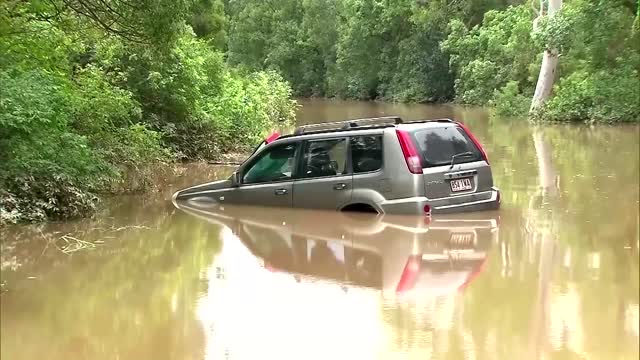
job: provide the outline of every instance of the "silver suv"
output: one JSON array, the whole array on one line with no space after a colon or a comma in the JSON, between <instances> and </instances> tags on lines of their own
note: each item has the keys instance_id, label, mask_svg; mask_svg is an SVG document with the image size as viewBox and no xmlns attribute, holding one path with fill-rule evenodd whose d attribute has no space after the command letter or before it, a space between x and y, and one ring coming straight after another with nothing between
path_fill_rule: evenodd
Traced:
<instances>
[{"instance_id":1,"label":"silver suv","mask_svg":"<svg viewBox=\"0 0 640 360\"><path fill-rule=\"evenodd\" d=\"M424 120L405 122L396 116L300 126L290 135L269 137L258 146L254 152L228 179L195 186L178 191L173 196L174 202L183 200L285 207L327 209L398 214L427 214L499 209L500 193L494 185L490 166L484 149L464 124L447 119Z\"/></svg>"}]
</instances>

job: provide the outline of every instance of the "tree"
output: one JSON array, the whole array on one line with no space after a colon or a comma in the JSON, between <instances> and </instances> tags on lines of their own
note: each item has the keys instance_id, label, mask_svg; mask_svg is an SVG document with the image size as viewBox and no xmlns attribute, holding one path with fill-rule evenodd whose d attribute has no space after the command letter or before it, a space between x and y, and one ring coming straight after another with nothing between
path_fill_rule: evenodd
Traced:
<instances>
[{"instance_id":1,"label":"tree","mask_svg":"<svg viewBox=\"0 0 640 360\"><path fill-rule=\"evenodd\" d=\"M542 63L530 109L530 114L541 107L548 98L552 90L555 77L559 53L557 48L553 47L547 47L544 52ZM550 19L554 17L560 10L562 6L562 0L549 0L547 9L548 15L545 15L544 5L545 1L541 0L540 5L539 15L534 21L534 32L536 26L542 17L546 16Z\"/></svg>"},{"instance_id":2,"label":"tree","mask_svg":"<svg viewBox=\"0 0 640 360\"><path fill-rule=\"evenodd\" d=\"M246 74L229 67L216 47L224 45L223 0L199 0L195 6L192 0L59 0L31 1L11 0L0 5L0 150L0 224L88 215L95 208L96 194L146 189L163 162L173 159L218 157L222 152L246 150L264 137L264 133L275 126L288 124L295 116L295 104L290 98L290 88L280 75L270 72Z\"/></svg>"},{"instance_id":3,"label":"tree","mask_svg":"<svg viewBox=\"0 0 640 360\"><path fill-rule=\"evenodd\" d=\"M219 49L224 49L226 42L226 34L225 29L227 21L225 15L223 0L198 0L191 6L191 18L189 22L195 33L198 37L206 39L214 46Z\"/></svg>"}]
</instances>

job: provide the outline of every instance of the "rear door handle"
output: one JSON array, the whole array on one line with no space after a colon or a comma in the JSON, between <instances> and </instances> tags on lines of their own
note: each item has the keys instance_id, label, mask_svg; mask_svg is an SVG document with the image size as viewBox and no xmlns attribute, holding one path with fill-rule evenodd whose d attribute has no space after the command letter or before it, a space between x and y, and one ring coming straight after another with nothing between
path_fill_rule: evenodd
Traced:
<instances>
[{"instance_id":1,"label":"rear door handle","mask_svg":"<svg viewBox=\"0 0 640 360\"><path fill-rule=\"evenodd\" d=\"M334 184L333 187L334 190L342 190L346 189L347 185L344 183L336 183L338 184Z\"/></svg>"},{"instance_id":2,"label":"rear door handle","mask_svg":"<svg viewBox=\"0 0 640 360\"><path fill-rule=\"evenodd\" d=\"M279 188L281 189L275 189L275 192L274 190L275 195L286 195L288 193L287 189L283 188Z\"/></svg>"}]
</instances>

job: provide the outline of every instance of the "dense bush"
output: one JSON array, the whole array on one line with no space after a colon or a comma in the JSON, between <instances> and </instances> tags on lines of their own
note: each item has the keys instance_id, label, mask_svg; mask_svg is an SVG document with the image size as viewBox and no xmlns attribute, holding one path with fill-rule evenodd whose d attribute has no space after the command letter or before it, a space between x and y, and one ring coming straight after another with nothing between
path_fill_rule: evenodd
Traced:
<instances>
[{"instance_id":1,"label":"dense bush","mask_svg":"<svg viewBox=\"0 0 640 360\"><path fill-rule=\"evenodd\" d=\"M453 99L453 77L449 69L449 57L437 45L446 37L447 19L459 17L467 23L476 24L479 14L492 7L504 7L510 0L474 0L451 5L444 1L325 0L245 0L232 2L227 10L230 26L228 49L229 62L254 70L274 69L282 73L285 79L291 83L296 96L324 96L361 99L379 98L396 101L427 102L442 102Z\"/></svg>"},{"instance_id":2,"label":"dense bush","mask_svg":"<svg viewBox=\"0 0 640 360\"><path fill-rule=\"evenodd\" d=\"M439 43L446 38L448 20L457 18L465 25L473 26L482 20L482 16L488 9L500 9L520 0L474 0L461 2L404 0L398 1L364 0L283 0L243 0L230 2L227 11L230 30L228 40L228 56L231 63L255 70L274 69L282 73L284 78L291 83L295 94L301 96L323 96L362 99L377 99L414 102L447 102L454 98L454 77L449 65L449 55L441 50Z\"/></svg>"},{"instance_id":3,"label":"dense bush","mask_svg":"<svg viewBox=\"0 0 640 360\"><path fill-rule=\"evenodd\" d=\"M3 165L0 169L0 180L7 181L16 175L28 175L36 169L41 177L45 173L61 173L70 175L74 179L86 179L93 183L100 182L104 172L108 170L107 164L91 150L87 138L75 132L70 115L72 111L71 96L74 86L70 83L40 71L33 70L22 72L0 72L0 80L3 85L0 89L0 159Z\"/></svg>"},{"instance_id":4,"label":"dense bush","mask_svg":"<svg viewBox=\"0 0 640 360\"><path fill-rule=\"evenodd\" d=\"M441 43L441 47L450 55L452 68L456 74L455 86L456 100L465 104L486 105L492 100L496 90L500 90L510 82L515 82L515 86L523 92L533 92L533 82L538 70L532 71L531 65L539 63L537 54L542 52L542 47L535 46L531 38L533 28L532 23L534 16L532 9L528 6L523 5L509 8L503 11L490 11L485 14L482 24L469 29L459 20L450 21L449 28L450 34L446 40Z\"/></svg>"},{"instance_id":5,"label":"dense bush","mask_svg":"<svg viewBox=\"0 0 640 360\"><path fill-rule=\"evenodd\" d=\"M595 1L574 0L564 11L562 23L570 23L571 31L564 41L564 53L560 61L560 78L554 88L554 95L535 117L542 120L561 121L615 122L640 122L640 39L638 31L634 26L638 19L625 1Z\"/></svg>"},{"instance_id":6,"label":"dense bush","mask_svg":"<svg viewBox=\"0 0 640 360\"><path fill-rule=\"evenodd\" d=\"M568 76L561 79L556 87L555 94L536 117L542 120L557 121L575 121L588 120L594 122L630 122L637 121L640 117L640 78L636 70L618 69L612 69L608 71L601 70L596 73L589 73L583 70L577 71Z\"/></svg>"},{"instance_id":7,"label":"dense bush","mask_svg":"<svg viewBox=\"0 0 640 360\"><path fill-rule=\"evenodd\" d=\"M536 115L545 119L567 121L620 121L624 119L638 120L631 93L613 97L620 92L610 84L631 84L640 80L637 73L640 38L638 34L638 3L630 0L563 0L562 10L554 17L538 17L540 2L517 0L475 0L460 2L441 1L321 0L316 1L300 0L238 0L230 3L226 10L229 24L228 57L230 62L251 70L277 69L291 85L297 96L323 96L359 99L378 99L406 102L445 102L453 100L466 104L495 106L498 114L526 116L529 107L525 103L533 96L544 49L557 49L560 54L557 83L552 95L559 94L560 98L552 102ZM559 81L567 77L582 78L599 87L605 72L616 74L606 90L613 98L589 94L589 100L581 103L569 99L574 81ZM580 109L586 103L594 109Z\"/></svg>"},{"instance_id":8,"label":"dense bush","mask_svg":"<svg viewBox=\"0 0 640 360\"><path fill-rule=\"evenodd\" d=\"M0 89L0 189L0 222L14 222L20 220L40 220L66 215L73 216L84 213L93 208L94 197L91 193L92 189L118 173L92 149L87 138L73 131L73 122L70 115L73 108L70 96L73 90L73 84L40 71L34 70L23 72L0 72L0 81L3 85Z\"/></svg>"},{"instance_id":9,"label":"dense bush","mask_svg":"<svg viewBox=\"0 0 640 360\"><path fill-rule=\"evenodd\" d=\"M449 25L450 35L440 45L451 56L451 65L456 74L455 87L457 100L463 103L495 106L497 114L508 115L525 115L529 108L526 99L531 99L536 83L541 61L540 55L545 48L554 48L560 51L557 80L550 99L542 109L533 115L538 119L550 121L574 121L603 122L640 121L640 75L640 39L633 25L637 20L637 5L624 0L608 1L566 0L560 13L551 19L543 18L533 30L535 14L530 6L524 5L510 7L503 11L488 11L481 24L470 29L459 20L452 20Z\"/></svg>"},{"instance_id":10,"label":"dense bush","mask_svg":"<svg viewBox=\"0 0 640 360\"><path fill-rule=\"evenodd\" d=\"M526 113L528 111L531 101L531 95L526 96L520 92L517 81L511 81L499 90L495 90L493 97L493 99L488 103L493 106L496 115L501 116L510 117L519 116Z\"/></svg>"},{"instance_id":11,"label":"dense bush","mask_svg":"<svg viewBox=\"0 0 640 360\"><path fill-rule=\"evenodd\" d=\"M84 13L82 8L57 7L55 2L39 4L17 3L14 8L0 7L0 103L0 223L43 220L85 215L91 212L100 193L139 190L147 188L158 167L174 158L209 158L220 156L222 152L253 147L260 137L279 124L291 124L295 114L295 102L290 99L291 90L280 76L272 72L244 73L228 67L217 47L225 34L215 34L216 22L204 23L188 12L202 7L217 14L220 4L203 3L192 8L187 2L174 3L162 1L140 10L139 16L148 16L151 10L156 16L173 15L156 23L138 19L130 19L138 26L134 29L119 23L123 18L112 19L114 28L104 28L104 21L119 4L113 4L94 15ZM188 20L197 25L201 39L186 25ZM136 17L129 9L121 15Z\"/></svg>"}]
</instances>

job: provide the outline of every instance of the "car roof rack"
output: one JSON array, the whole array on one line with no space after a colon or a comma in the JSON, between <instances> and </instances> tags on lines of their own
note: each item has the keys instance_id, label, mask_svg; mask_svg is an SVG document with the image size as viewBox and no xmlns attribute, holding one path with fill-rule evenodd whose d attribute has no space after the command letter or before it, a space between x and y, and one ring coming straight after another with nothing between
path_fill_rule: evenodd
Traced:
<instances>
[{"instance_id":1,"label":"car roof rack","mask_svg":"<svg viewBox=\"0 0 640 360\"><path fill-rule=\"evenodd\" d=\"M447 118L438 118L434 119L429 119L415 120L411 120L403 123L408 124L424 123L433 122L455 122L454 120Z\"/></svg>"},{"instance_id":2,"label":"car roof rack","mask_svg":"<svg viewBox=\"0 0 640 360\"><path fill-rule=\"evenodd\" d=\"M378 117L354 119L336 122L303 125L295 129L293 135L300 135L309 132L339 130L346 130L363 127L380 126L388 125L390 126L402 124L403 120L398 116L388 116L384 117Z\"/></svg>"}]
</instances>

